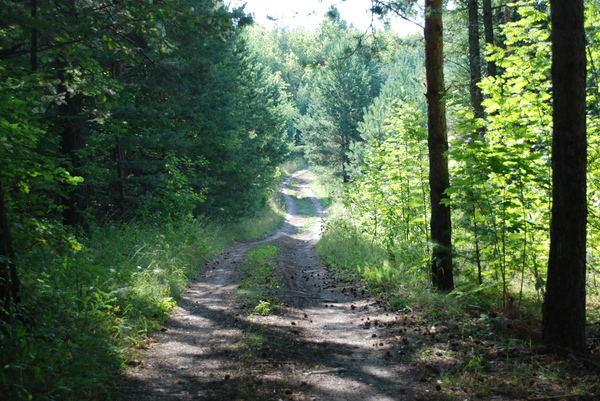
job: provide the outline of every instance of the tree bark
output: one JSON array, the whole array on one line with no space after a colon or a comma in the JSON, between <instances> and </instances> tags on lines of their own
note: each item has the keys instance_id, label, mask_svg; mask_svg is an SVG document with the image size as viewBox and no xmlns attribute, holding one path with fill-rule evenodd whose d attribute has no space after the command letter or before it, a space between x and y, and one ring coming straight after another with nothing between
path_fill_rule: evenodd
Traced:
<instances>
[{"instance_id":1,"label":"tree bark","mask_svg":"<svg viewBox=\"0 0 600 401\"><path fill-rule=\"evenodd\" d=\"M491 0L482 0L483 14L484 35L486 44L494 45L494 41L493 22ZM497 76L497 67L495 62L491 61L487 61L487 76Z\"/></svg>"},{"instance_id":2,"label":"tree bark","mask_svg":"<svg viewBox=\"0 0 600 401\"><path fill-rule=\"evenodd\" d=\"M543 340L546 344L579 351L586 351L585 325L586 305L586 224L587 214L586 177L587 150L586 135L586 66L583 0L551 0L552 41L553 117L552 175L553 181L549 263L545 297L543 307Z\"/></svg>"},{"instance_id":3,"label":"tree bark","mask_svg":"<svg viewBox=\"0 0 600 401\"><path fill-rule=\"evenodd\" d=\"M31 67L32 72L36 71L38 67L37 55L38 49L37 35L37 31L34 27L31 31L30 61ZM31 0L30 4L31 10L31 15L33 23L33 27L36 23L37 11L37 0Z\"/></svg>"},{"instance_id":4,"label":"tree bark","mask_svg":"<svg viewBox=\"0 0 600 401\"><path fill-rule=\"evenodd\" d=\"M482 105L483 99L481 88L478 86L482 79L481 66L481 56L479 26L478 0L468 0L468 32L470 79L470 90L471 104L476 118L483 118L484 114L484 109Z\"/></svg>"},{"instance_id":5,"label":"tree bark","mask_svg":"<svg viewBox=\"0 0 600 401\"><path fill-rule=\"evenodd\" d=\"M64 126L62 134L61 149L63 154L68 157L71 165L69 172L74 176L84 176L83 168L83 161L78 152L84 149L85 145L84 138L83 121L81 116L83 109L83 94L80 93L72 95L66 91L65 104L60 107L64 120ZM72 184L68 184L67 195L63 197L63 204L65 207L63 214L64 223L73 227L84 227L85 223L84 211L87 207L87 196L85 184L81 184L72 189Z\"/></svg>"},{"instance_id":6,"label":"tree bark","mask_svg":"<svg viewBox=\"0 0 600 401\"><path fill-rule=\"evenodd\" d=\"M442 0L425 0L425 54L427 89L428 129L428 139L430 170L429 180L430 184L431 217L430 226L433 245L431 267L432 283L438 289L444 291L450 290L454 287L452 261L452 232L450 208L441 202L449 197L443 193L449 186L449 174L447 154L448 148L444 95L445 95L443 63L443 41Z\"/></svg>"},{"instance_id":7,"label":"tree bark","mask_svg":"<svg viewBox=\"0 0 600 401\"><path fill-rule=\"evenodd\" d=\"M2 176L0 173L0 322L9 322L10 320L12 305L20 303L20 282L15 263L14 265L15 254L9 229L8 219L6 210L4 188L2 181Z\"/></svg>"}]
</instances>

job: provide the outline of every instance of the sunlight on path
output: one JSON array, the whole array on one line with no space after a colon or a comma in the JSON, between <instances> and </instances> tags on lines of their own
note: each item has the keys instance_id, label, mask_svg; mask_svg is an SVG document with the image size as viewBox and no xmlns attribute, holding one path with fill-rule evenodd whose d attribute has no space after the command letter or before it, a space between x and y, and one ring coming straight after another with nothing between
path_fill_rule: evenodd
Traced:
<instances>
[{"instance_id":1,"label":"sunlight on path","mask_svg":"<svg viewBox=\"0 0 600 401\"><path fill-rule=\"evenodd\" d=\"M156 344L149 349L140 351L141 366L125 373L126 383L121 386L118 401L171 400L201 400L214 401L262 399L266 401L292 400L301 401L386 401L435 399L407 373L407 365L402 362L401 351L385 338L384 329L397 319L397 315L383 313L373 301L352 295L348 284L341 290L314 253L314 247L320 236L324 211L308 186L313 177L310 172L303 170L288 176L280 186L286 201L287 214L283 227L271 236L256 242L236 244L207 265L203 273L191 283L184 299L165 326L165 331L156 335ZM267 243L280 247L281 253L277 272L281 285L275 296L285 304L274 307L270 316L247 315L233 298L241 280L239 268L247 251L254 246ZM310 198L314 212L299 211L296 199L304 201L303 209Z\"/></svg>"}]
</instances>

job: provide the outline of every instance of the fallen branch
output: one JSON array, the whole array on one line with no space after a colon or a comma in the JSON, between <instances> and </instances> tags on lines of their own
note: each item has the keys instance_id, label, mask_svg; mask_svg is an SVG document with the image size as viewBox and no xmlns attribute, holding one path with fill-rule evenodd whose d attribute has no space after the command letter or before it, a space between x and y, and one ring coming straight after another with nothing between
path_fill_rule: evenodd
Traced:
<instances>
[{"instance_id":1,"label":"fallen branch","mask_svg":"<svg viewBox=\"0 0 600 401\"><path fill-rule=\"evenodd\" d=\"M323 370L307 372L305 374L306 376L316 374L323 374L336 373L340 373L346 371L346 369L344 368L333 368L331 369Z\"/></svg>"}]
</instances>

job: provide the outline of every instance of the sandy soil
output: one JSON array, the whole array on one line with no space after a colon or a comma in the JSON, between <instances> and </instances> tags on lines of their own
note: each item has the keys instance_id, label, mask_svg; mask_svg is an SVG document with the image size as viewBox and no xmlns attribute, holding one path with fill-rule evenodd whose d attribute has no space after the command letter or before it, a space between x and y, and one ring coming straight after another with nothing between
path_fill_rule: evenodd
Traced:
<instances>
[{"instance_id":1,"label":"sandy soil","mask_svg":"<svg viewBox=\"0 0 600 401\"><path fill-rule=\"evenodd\" d=\"M406 362L414 343L419 341L418 336L409 329L412 316L387 311L379 307L376 299L364 296L360 290L351 286L338 286L315 255L314 246L319 237L323 210L308 187L311 177L309 172L301 171L287 178L281 187L286 199L288 216L282 229L266 239L250 243L236 244L207 265L191 284L186 295L150 348L143 350L131 369L123 373L113 400L273 400L376 401L441 399L434 372L425 372ZM283 285L277 296L285 304L268 316L248 316L232 297L240 282L239 266L249 248L264 243L270 243L282 249L280 272ZM318 214L317 221L299 216L292 194L298 197L310 197ZM247 344L254 334L266 339L250 358L240 345L242 340Z\"/></svg>"}]
</instances>

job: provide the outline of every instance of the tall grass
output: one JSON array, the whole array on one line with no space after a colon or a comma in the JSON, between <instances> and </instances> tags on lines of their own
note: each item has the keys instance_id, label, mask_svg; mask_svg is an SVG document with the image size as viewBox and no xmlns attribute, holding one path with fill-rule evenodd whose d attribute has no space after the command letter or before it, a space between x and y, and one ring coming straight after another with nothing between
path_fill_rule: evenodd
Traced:
<instances>
[{"instance_id":1,"label":"tall grass","mask_svg":"<svg viewBox=\"0 0 600 401\"><path fill-rule=\"evenodd\" d=\"M422 264L409 264L407 260L390 260L388 251L385 247L366 236L347 221L342 219L328 220L328 222L322 237L316 247L317 254L337 275L346 277L350 279L358 279L363 281L374 290L392 293L409 284L414 287L422 287L426 285L427 279L426 270Z\"/></svg>"},{"instance_id":2,"label":"tall grass","mask_svg":"<svg viewBox=\"0 0 600 401\"><path fill-rule=\"evenodd\" d=\"M235 222L235 224L229 224L223 227L226 232L226 237L234 241L246 241L263 237L271 233L281 226L286 214L285 198L281 192L274 192L270 198L266 207L252 218L247 219Z\"/></svg>"},{"instance_id":3,"label":"tall grass","mask_svg":"<svg viewBox=\"0 0 600 401\"><path fill-rule=\"evenodd\" d=\"M429 265L430 254L425 254L419 245L403 241L396 241L391 252L381 239L366 231L356 224L351 213L340 200L339 188L334 185L328 186L326 181L317 180L312 186L313 190L320 198L329 200L327 211L327 217L321 239L316 246L316 252L333 274L342 280L346 280L378 294L393 308L410 306L425 311L431 311L436 315L459 315L475 305L485 310L502 303L502 291L498 285L473 285L470 279L460 274L461 269L457 268L456 281L457 287L453 292L446 294L437 292L431 287ZM539 310L540 303L533 288L522 301L521 307L529 312Z\"/></svg>"},{"instance_id":4,"label":"tall grass","mask_svg":"<svg viewBox=\"0 0 600 401\"><path fill-rule=\"evenodd\" d=\"M274 198L261 214L250 219L226 225L204 219L163 222L143 222L92 228L86 238L76 240L57 225L45 224L41 241L19 255L19 268L23 283L23 300L13 324L0 327L0 399L13 400L105 400L110 399L110 386L117 372L122 369L138 348L145 346L152 332L162 324L176 304L190 279L197 274L202 265L232 242L257 238L275 230L283 221L282 201ZM62 238L55 242L43 238Z\"/></svg>"}]
</instances>

